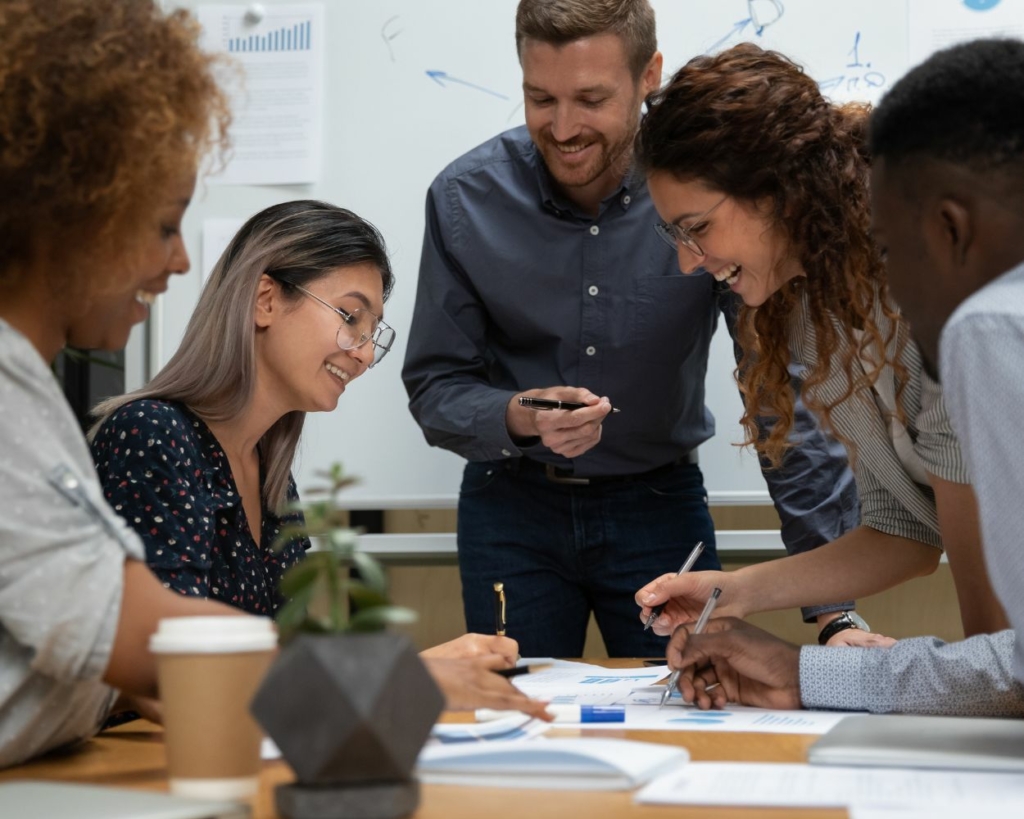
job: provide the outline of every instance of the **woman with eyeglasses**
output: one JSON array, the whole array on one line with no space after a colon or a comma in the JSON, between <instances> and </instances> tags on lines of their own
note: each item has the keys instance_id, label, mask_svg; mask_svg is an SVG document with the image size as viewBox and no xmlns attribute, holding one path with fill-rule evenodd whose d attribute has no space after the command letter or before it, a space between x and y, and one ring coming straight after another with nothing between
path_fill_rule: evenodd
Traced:
<instances>
[{"instance_id":1,"label":"woman with eyeglasses","mask_svg":"<svg viewBox=\"0 0 1024 819\"><path fill-rule=\"evenodd\" d=\"M744 43L715 56L692 59L651 102L636 139L637 153L662 223L655 228L676 249L683 274L707 273L740 297L739 340L744 355L737 372L744 401L743 427L759 454L778 465L786 446L795 400L787 368L793 361L805 367L803 398L827 428L848 447L863 510L860 527L811 552L724 573L707 572L658 579L637 592L643 620L651 606L670 600L655 629L666 634L677 624L695 619L714 587L723 588L717 614L743 616L761 611L864 597L934 570L945 548L953 573L967 635L1004 629L1007 622L988 581L981 552L975 501L961 454L944 409L940 387L926 371L909 329L889 295L883 254L871 238L866 141L868 106L837 106L824 99L815 81L784 56ZM824 626L821 637L843 635L838 641L863 645L887 643L857 630L857 618L848 615ZM758 436L757 416L777 419L768 435Z\"/></svg>"},{"instance_id":2,"label":"woman with eyeglasses","mask_svg":"<svg viewBox=\"0 0 1024 819\"><path fill-rule=\"evenodd\" d=\"M273 615L283 601L277 588L282 575L311 545L305 538L295 539L278 552L271 548L282 528L298 515L286 509L299 498L290 471L307 412L332 411L349 384L387 356L396 332L381 319L394 282L383 238L373 226L348 210L318 201L293 201L269 207L246 221L212 271L178 349L166 366L142 389L102 402L93 412L99 419L92 433L92 450L107 500L143 538L150 567L168 588L187 596L209 597L255 614ZM424 652L427 657L493 656L514 662L519 647L510 638L471 634Z\"/></svg>"}]
</instances>

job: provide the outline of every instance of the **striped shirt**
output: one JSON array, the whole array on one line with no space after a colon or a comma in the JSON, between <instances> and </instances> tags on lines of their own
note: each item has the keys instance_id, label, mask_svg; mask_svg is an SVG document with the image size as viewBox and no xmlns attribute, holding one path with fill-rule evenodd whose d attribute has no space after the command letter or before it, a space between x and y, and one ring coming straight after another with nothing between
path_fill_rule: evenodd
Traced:
<instances>
[{"instance_id":1,"label":"striped shirt","mask_svg":"<svg viewBox=\"0 0 1024 819\"><path fill-rule=\"evenodd\" d=\"M931 636L901 641L890 649L802 647L800 655L801 698L805 707L959 715L1024 717L1024 646L1016 635L1024 633L1024 502L1024 442L1017 420L1024 398L1024 264L979 291L961 305L943 329L940 354L942 379L951 422L961 441L978 500L982 534L989 575L1014 630L976 636L959 642L945 643Z\"/></svg>"},{"instance_id":2,"label":"striped shirt","mask_svg":"<svg viewBox=\"0 0 1024 819\"><path fill-rule=\"evenodd\" d=\"M953 483L969 483L966 467L948 417L939 386L924 373L919 348L909 339L907 324L901 321L886 350L886 359L891 361L900 343L904 344L900 359L908 378L899 399L905 416L901 421L885 408L895 406L898 388L897 373L890 364L884 365L870 394L864 391L855 394L830 411L835 430L856 445L853 466L862 507L861 523L886 534L911 539L941 548L941 537L932 488L917 481L906 461L908 448L931 474ZM791 335L791 354L794 360L811 368L817 364L817 343L806 295L794 319L794 331ZM850 343L839 329L840 343L825 381L816 387L814 395L828 405L845 394L849 380L842 363ZM884 339L890 335L891 323L877 304L873 316ZM854 358L852 377L856 380L865 374L864 361Z\"/></svg>"}]
</instances>

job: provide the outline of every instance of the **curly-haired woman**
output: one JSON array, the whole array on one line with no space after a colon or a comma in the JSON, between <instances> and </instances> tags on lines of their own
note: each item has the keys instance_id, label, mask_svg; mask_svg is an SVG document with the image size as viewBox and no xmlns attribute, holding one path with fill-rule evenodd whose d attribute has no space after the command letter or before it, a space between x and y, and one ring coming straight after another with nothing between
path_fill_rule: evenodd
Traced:
<instances>
[{"instance_id":1,"label":"curly-haired woman","mask_svg":"<svg viewBox=\"0 0 1024 819\"><path fill-rule=\"evenodd\" d=\"M662 577L637 592L637 602L645 608L670 599L657 627L661 633L695 617L714 586L723 588L718 613L737 615L870 595L936 569L943 547L948 553L967 635L1006 628L1006 620L989 584L981 554L976 505L961 454L944 409L940 387L924 369L920 354L887 288L884 260L871 237L866 144L867 106L837 106L824 99L815 81L784 56L744 43L715 56L691 59L652 101L637 137L637 155L663 223L655 227L678 252L682 272L709 274L740 297L740 342L744 355L737 373L744 400L743 424L750 444L773 463L779 463L792 422L794 397L787 368L793 361L805 367L804 400L849 450L862 504L862 525L832 543L810 552L726 573L704 572L678 578ZM770 434L758 438L756 417L775 418ZM850 644L880 644L852 629L844 634Z\"/></svg>"}]
</instances>

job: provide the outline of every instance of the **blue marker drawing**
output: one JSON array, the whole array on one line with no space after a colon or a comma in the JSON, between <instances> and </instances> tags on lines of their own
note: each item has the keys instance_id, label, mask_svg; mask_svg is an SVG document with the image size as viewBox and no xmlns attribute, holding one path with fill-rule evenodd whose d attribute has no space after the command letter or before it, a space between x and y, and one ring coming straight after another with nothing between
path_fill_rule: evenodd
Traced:
<instances>
[{"instance_id":1,"label":"blue marker drawing","mask_svg":"<svg viewBox=\"0 0 1024 819\"><path fill-rule=\"evenodd\" d=\"M447 72L438 70L428 70L424 73L433 80L443 87L446 87L445 83L454 83L462 85L505 100L510 99L505 95L500 93L448 75Z\"/></svg>"},{"instance_id":2,"label":"blue marker drawing","mask_svg":"<svg viewBox=\"0 0 1024 819\"><path fill-rule=\"evenodd\" d=\"M852 70L834 77L819 81L819 88L823 93L831 90L844 88L851 93L867 89L882 88L886 83L886 76L879 71L873 70L870 62L862 62L860 54L861 38L861 31L856 31L853 46L847 54L850 60L845 67Z\"/></svg>"},{"instance_id":3,"label":"blue marker drawing","mask_svg":"<svg viewBox=\"0 0 1024 819\"><path fill-rule=\"evenodd\" d=\"M730 31L707 49L705 53L713 53L719 50L725 43L734 38L739 40L747 27L751 26L758 37L762 36L765 29L780 19L784 13L784 7L781 0L748 0L748 17L735 23Z\"/></svg>"},{"instance_id":4,"label":"blue marker drawing","mask_svg":"<svg viewBox=\"0 0 1024 819\"><path fill-rule=\"evenodd\" d=\"M964 0L964 4L966 7L975 11L987 11L992 9L999 4L1000 0Z\"/></svg>"}]
</instances>

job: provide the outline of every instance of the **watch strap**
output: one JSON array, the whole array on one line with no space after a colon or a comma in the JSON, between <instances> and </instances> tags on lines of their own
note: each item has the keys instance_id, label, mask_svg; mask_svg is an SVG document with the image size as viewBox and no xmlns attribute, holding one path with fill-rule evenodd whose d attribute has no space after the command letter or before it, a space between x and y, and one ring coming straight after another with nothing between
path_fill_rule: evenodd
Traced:
<instances>
[{"instance_id":1,"label":"watch strap","mask_svg":"<svg viewBox=\"0 0 1024 819\"><path fill-rule=\"evenodd\" d=\"M845 611L842 615L834 619L825 625L818 634L818 643L824 647L832 637L841 632L848 629L857 629L862 630L860 625Z\"/></svg>"}]
</instances>

